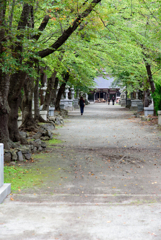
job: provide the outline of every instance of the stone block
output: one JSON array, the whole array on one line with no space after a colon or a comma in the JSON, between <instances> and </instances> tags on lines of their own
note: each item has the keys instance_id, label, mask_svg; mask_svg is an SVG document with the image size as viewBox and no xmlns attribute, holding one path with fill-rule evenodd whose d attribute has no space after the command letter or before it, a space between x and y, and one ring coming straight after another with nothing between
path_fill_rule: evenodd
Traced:
<instances>
[{"instance_id":1,"label":"stone block","mask_svg":"<svg viewBox=\"0 0 161 240\"><path fill-rule=\"evenodd\" d=\"M46 121L47 121L47 111L44 110L43 112L41 109L40 113L41 117Z\"/></svg>"},{"instance_id":2,"label":"stone block","mask_svg":"<svg viewBox=\"0 0 161 240\"><path fill-rule=\"evenodd\" d=\"M146 116L150 115L154 115L154 107L144 107L144 115Z\"/></svg>"},{"instance_id":3,"label":"stone block","mask_svg":"<svg viewBox=\"0 0 161 240\"><path fill-rule=\"evenodd\" d=\"M42 135L41 140L46 141L50 140L51 139L47 136L43 136Z\"/></svg>"},{"instance_id":4,"label":"stone block","mask_svg":"<svg viewBox=\"0 0 161 240\"><path fill-rule=\"evenodd\" d=\"M22 136L20 137L27 138L27 133L22 131L19 131L19 134Z\"/></svg>"},{"instance_id":5,"label":"stone block","mask_svg":"<svg viewBox=\"0 0 161 240\"><path fill-rule=\"evenodd\" d=\"M17 150L13 149L14 150L10 150L11 154L12 161L17 161Z\"/></svg>"},{"instance_id":6,"label":"stone block","mask_svg":"<svg viewBox=\"0 0 161 240\"><path fill-rule=\"evenodd\" d=\"M37 147L34 147L33 152L37 152Z\"/></svg>"},{"instance_id":7,"label":"stone block","mask_svg":"<svg viewBox=\"0 0 161 240\"><path fill-rule=\"evenodd\" d=\"M42 151L44 149L40 146L39 145L38 151Z\"/></svg>"},{"instance_id":8,"label":"stone block","mask_svg":"<svg viewBox=\"0 0 161 240\"><path fill-rule=\"evenodd\" d=\"M38 139L42 136L42 132L38 132L34 135L33 136L34 139Z\"/></svg>"},{"instance_id":9,"label":"stone block","mask_svg":"<svg viewBox=\"0 0 161 240\"><path fill-rule=\"evenodd\" d=\"M16 149L22 152L22 154L29 153L30 152L30 148L27 146L22 146Z\"/></svg>"},{"instance_id":10,"label":"stone block","mask_svg":"<svg viewBox=\"0 0 161 240\"><path fill-rule=\"evenodd\" d=\"M46 148L46 143L42 141L41 144L41 146L42 148Z\"/></svg>"},{"instance_id":11,"label":"stone block","mask_svg":"<svg viewBox=\"0 0 161 240\"><path fill-rule=\"evenodd\" d=\"M126 99L121 99L121 107L125 107L126 105Z\"/></svg>"},{"instance_id":12,"label":"stone block","mask_svg":"<svg viewBox=\"0 0 161 240\"><path fill-rule=\"evenodd\" d=\"M18 161L23 161L24 160L23 155L21 151L18 151L17 154Z\"/></svg>"},{"instance_id":13,"label":"stone block","mask_svg":"<svg viewBox=\"0 0 161 240\"><path fill-rule=\"evenodd\" d=\"M5 152L4 155L4 162L6 163L10 163L12 159L11 153L9 152Z\"/></svg>"},{"instance_id":14,"label":"stone block","mask_svg":"<svg viewBox=\"0 0 161 240\"><path fill-rule=\"evenodd\" d=\"M0 143L0 202L1 204L9 193L10 195L11 189L11 184L7 183L4 184L4 147L2 143ZM11 160L11 154L10 152L6 152L7 154L10 153L10 162Z\"/></svg>"},{"instance_id":15,"label":"stone block","mask_svg":"<svg viewBox=\"0 0 161 240\"><path fill-rule=\"evenodd\" d=\"M28 146L30 150L31 151L32 151L34 147L33 144L32 144L28 145ZM31 141L31 143L32 143L32 142Z\"/></svg>"},{"instance_id":16,"label":"stone block","mask_svg":"<svg viewBox=\"0 0 161 240\"><path fill-rule=\"evenodd\" d=\"M136 99L132 100L131 101L131 105L130 110L134 110L138 111L138 105L142 103L142 100Z\"/></svg>"},{"instance_id":17,"label":"stone block","mask_svg":"<svg viewBox=\"0 0 161 240\"><path fill-rule=\"evenodd\" d=\"M54 116L54 113L55 107L49 107L49 116Z\"/></svg>"},{"instance_id":18,"label":"stone block","mask_svg":"<svg viewBox=\"0 0 161 240\"><path fill-rule=\"evenodd\" d=\"M4 183L6 184L2 184L4 185L0 187L0 203L2 203L7 196L11 193L11 184L9 183Z\"/></svg>"},{"instance_id":19,"label":"stone block","mask_svg":"<svg viewBox=\"0 0 161 240\"><path fill-rule=\"evenodd\" d=\"M47 130L48 136L51 140L53 137L53 133L49 130Z\"/></svg>"},{"instance_id":20,"label":"stone block","mask_svg":"<svg viewBox=\"0 0 161 240\"><path fill-rule=\"evenodd\" d=\"M42 126L45 127L47 130L51 130L50 131L55 129L55 128L54 124L50 123L47 123Z\"/></svg>"},{"instance_id":21,"label":"stone block","mask_svg":"<svg viewBox=\"0 0 161 240\"><path fill-rule=\"evenodd\" d=\"M37 147L41 146L41 140L40 139L36 139L33 143L33 145Z\"/></svg>"},{"instance_id":22,"label":"stone block","mask_svg":"<svg viewBox=\"0 0 161 240\"><path fill-rule=\"evenodd\" d=\"M18 116L17 125L18 123L18 128L21 126L22 122L22 116L20 116L19 118Z\"/></svg>"},{"instance_id":23,"label":"stone block","mask_svg":"<svg viewBox=\"0 0 161 240\"><path fill-rule=\"evenodd\" d=\"M142 112L144 110L144 106L143 103L139 103L138 106L138 112Z\"/></svg>"},{"instance_id":24,"label":"stone block","mask_svg":"<svg viewBox=\"0 0 161 240\"><path fill-rule=\"evenodd\" d=\"M22 155L24 156L26 160L30 160L32 155L31 153L26 153Z\"/></svg>"},{"instance_id":25,"label":"stone block","mask_svg":"<svg viewBox=\"0 0 161 240\"><path fill-rule=\"evenodd\" d=\"M73 100L68 99L64 99L60 101L60 108L63 109L72 111L73 109Z\"/></svg>"}]
</instances>

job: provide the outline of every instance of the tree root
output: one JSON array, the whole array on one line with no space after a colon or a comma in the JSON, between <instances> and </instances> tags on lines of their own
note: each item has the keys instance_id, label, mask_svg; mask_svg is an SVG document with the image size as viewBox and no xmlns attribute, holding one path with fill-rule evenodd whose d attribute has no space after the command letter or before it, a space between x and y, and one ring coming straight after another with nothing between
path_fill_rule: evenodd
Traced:
<instances>
[{"instance_id":1,"label":"tree root","mask_svg":"<svg viewBox=\"0 0 161 240\"><path fill-rule=\"evenodd\" d=\"M20 130L32 132L30 131L37 131L38 129L38 125L34 118L30 117L26 117L22 124L20 128Z\"/></svg>"},{"instance_id":2,"label":"tree root","mask_svg":"<svg viewBox=\"0 0 161 240\"><path fill-rule=\"evenodd\" d=\"M43 123L48 123L49 121L44 120L41 116L40 114L39 117L38 115L35 119L34 117L35 121L37 121Z\"/></svg>"}]
</instances>

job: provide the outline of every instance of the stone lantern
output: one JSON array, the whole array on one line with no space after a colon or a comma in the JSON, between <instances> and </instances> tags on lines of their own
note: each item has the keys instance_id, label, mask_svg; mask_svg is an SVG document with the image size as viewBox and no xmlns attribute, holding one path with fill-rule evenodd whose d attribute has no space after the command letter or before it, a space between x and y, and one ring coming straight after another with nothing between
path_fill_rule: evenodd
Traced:
<instances>
[{"instance_id":1,"label":"stone lantern","mask_svg":"<svg viewBox=\"0 0 161 240\"><path fill-rule=\"evenodd\" d=\"M44 87L41 88L41 89L43 92L43 96L45 99L45 96L47 88L47 83L45 81ZM43 98L43 100L44 100L44 99Z\"/></svg>"},{"instance_id":2,"label":"stone lantern","mask_svg":"<svg viewBox=\"0 0 161 240\"><path fill-rule=\"evenodd\" d=\"M76 90L76 99L79 99L79 90L80 89Z\"/></svg>"},{"instance_id":3,"label":"stone lantern","mask_svg":"<svg viewBox=\"0 0 161 240\"><path fill-rule=\"evenodd\" d=\"M87 102L88 100L88 95L89 94L85 93L86 97Z\"/></svg>"},{"instance_id":4,"label":"stone lantern","mask_svg":"<svg viewBox=\"0 0 161 240\"><path fill-rule=\"evenodd\" d=\"M74 87L72 85L71 92L71 99L74 100L74 93L75 95Z\"/></svg>"},{"instance_id":5,"label":"stone lantern","mask_svg":"<svg viewBox=\"0 0 161 240\"><path fill-rule=\"evenodd\" d=\"M70 86L66 86L65 91L65 99L68 100L69 87Z\"/></svg>"},{"instance_id":6,"label":"stone lantern","mask_svg":"<svg viewBox=\"0 0 161 240\"><path fill-rule=\"evenodd\" d=\"M133 110L138 110L136 111L140 110L139 111L143 110L143 104L142 100L140 100L138 99L138 95L139 91L137 89L136 91L136 99L131 100L131 105L130 109Z\"/></svg>"},{"instance_id":7,"label":"stone lantern","mask_svg":"<svg viewBox=\"0 0 161 240\"><path fill-rule=\"evenodd\" d=\"M62 93L62 95L60 103L60 108L62 109L69 110L73 110L73 105L72 104L73 100L70 100L68 97L69 90L69 86L66 86L65 91L65 99Z\"/></svg>"},{"instance_id":8,"label":"stone lantern","mask_svg":"<svg viewBox=\"0 0 161 240\"><path fill-rule=\"evenodd\" d=\"M121 99L120 103L121 101L121 106L124 107L126 106L126 96L125 92L122 91L121 94Z\"/></svg>"}]
</instances>

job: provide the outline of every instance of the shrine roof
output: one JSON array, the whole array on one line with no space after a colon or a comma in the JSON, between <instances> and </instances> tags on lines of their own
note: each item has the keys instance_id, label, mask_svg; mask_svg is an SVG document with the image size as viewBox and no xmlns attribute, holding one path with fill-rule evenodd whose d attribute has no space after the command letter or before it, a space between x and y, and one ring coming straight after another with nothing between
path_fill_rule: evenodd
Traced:
<instances>
[{"instance_id":1,"label":"shrine roof","mask_svg":"<svg viewBox=\"0 0 161 240\"><path fill-rule=\"evenodd\" d=\"M99 88L103 89L106 88L106 89L109 88L113 88L112 85L113 80L114 82L114 78L109 76L110 75L106 75L106 77L100 76L95 78L94 81L96 83L94 88L100 89Z\"/></svg>"}]
</instances>

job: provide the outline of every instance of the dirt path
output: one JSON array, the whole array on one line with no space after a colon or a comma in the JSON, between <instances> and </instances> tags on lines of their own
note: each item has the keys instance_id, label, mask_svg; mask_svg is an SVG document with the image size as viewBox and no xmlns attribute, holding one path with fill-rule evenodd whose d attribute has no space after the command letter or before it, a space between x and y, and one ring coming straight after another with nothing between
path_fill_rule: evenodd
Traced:
<instances>
[{"instance_id":1,"label":"dirt path","mask_svg":"<svg viewBox=\"0 0 161 240\"><path fill-rule=\"evenodd\" d=\"M26 189L17 194L13 195L14 201L10 201L10 197L5 200L4 204L0 205L0 239L15 240L39 239L80 240L142 240L161 239L161 139L161 135L155 127L143 126L135 122L131 117L131 112L121 108L120 106L109 106L106 104L92 104L85 107L85 112L82 117L78 111L71 112L64 126L55 131L62 143L59 145L50 149L48 153L34 157L38 159L31 167L37 169L42 177L41 184L33 187L32 189Z\"/></svg>"}]
</instances>

